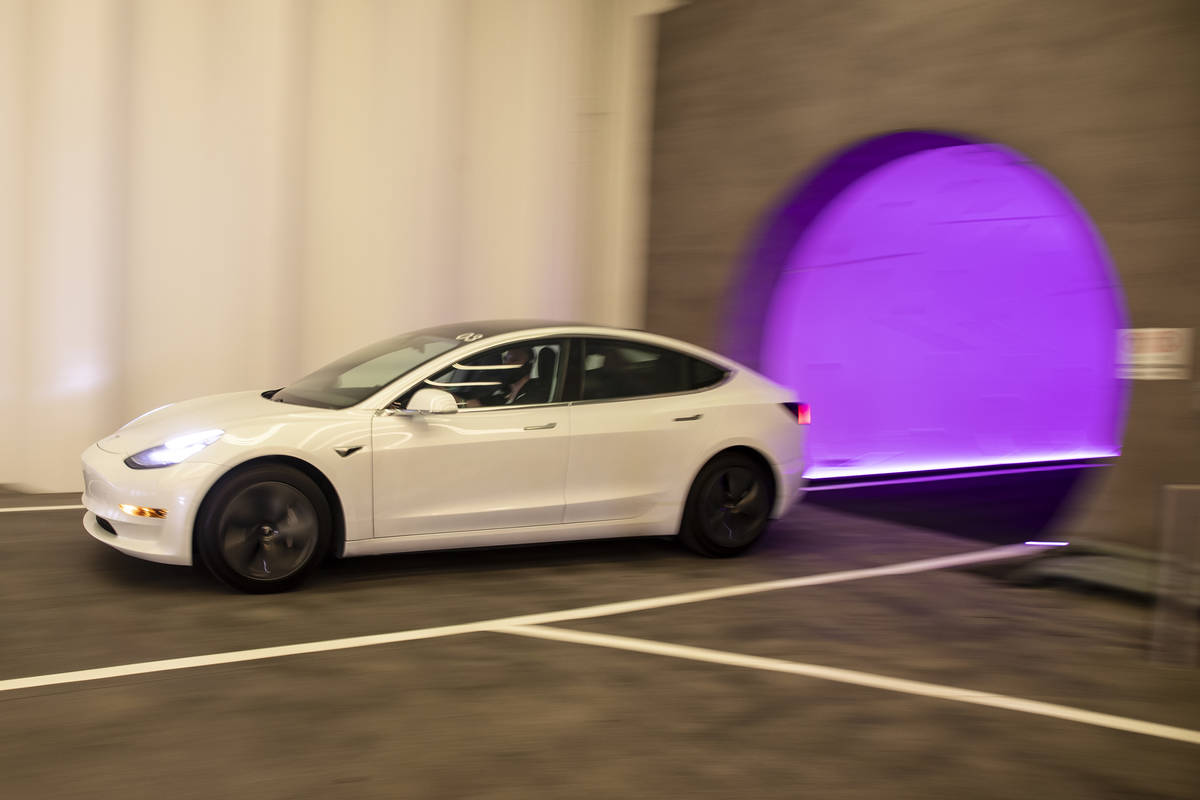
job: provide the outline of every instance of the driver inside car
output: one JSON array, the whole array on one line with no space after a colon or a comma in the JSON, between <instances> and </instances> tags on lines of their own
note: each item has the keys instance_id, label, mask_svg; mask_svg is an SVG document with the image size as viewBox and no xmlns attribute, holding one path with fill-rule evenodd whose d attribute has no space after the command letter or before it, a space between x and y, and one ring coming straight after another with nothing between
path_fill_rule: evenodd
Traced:
<instances>
[{"instance_id":1,"label":"driver inside car","mask_svg":"<svg viewBox=\"0 0 1200 800\"><path fill-rule=\"evenodd\" d=\"M467 401L466 407L537 404L548 402L549 396L549 380L532 379L534 360L530 347L520 346L503 351L501 359L502 373L506 383L496 387L481 397Z\"/></svg>"}]
</instances>

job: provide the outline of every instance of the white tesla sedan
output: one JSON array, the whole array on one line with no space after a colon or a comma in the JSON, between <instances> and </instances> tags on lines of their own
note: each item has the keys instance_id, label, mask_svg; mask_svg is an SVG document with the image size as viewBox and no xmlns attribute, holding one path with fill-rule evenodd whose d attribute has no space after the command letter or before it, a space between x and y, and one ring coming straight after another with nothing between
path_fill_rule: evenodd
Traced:
<instances>
[{"instance_id":1,"label":"white tesla sedan","mask_svg":"<svg viewBox=\"0 0 1200 800\"><path fill-rule=\"evenodd\" d=\"M223 394L172 404L143 415L84 451L84 527L95 538L135 557L172 564L202 563L222 581L247 592L282 591L296 586L329 552L344 556L611 537L677 535L689 548L708 556L733 556L757 541L769 519L785 513L801 492L806 409L788 390L721 356L690 344L643 332L535 321L491 321L423 329L363 348L281 389Z\"/></svg>"}]
</instances>

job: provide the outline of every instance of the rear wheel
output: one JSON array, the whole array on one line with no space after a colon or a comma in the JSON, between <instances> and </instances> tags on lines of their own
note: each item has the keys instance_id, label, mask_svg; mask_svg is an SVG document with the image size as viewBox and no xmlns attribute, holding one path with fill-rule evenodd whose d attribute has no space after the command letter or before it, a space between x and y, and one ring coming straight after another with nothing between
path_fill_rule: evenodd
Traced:
<instances>
[{"instance_id":1,"label":"rear wheel","mask_svg":"<svg viewBox=\"0 0 1200 800\"><path fill-rule=\"evenodd\" d=\"M332 527L332 518L328 502L317 485L303 472L288 466L269 464L251 468L235 474L218 485L205 501L196 526L196 551L204 565L219 579L243 592L262 593L287 591L299 585L312 571L328 550Z\"/></svg>"},{"instance_id":2,"label":"rear wheel","mask_svg":"<svg viewBox=\"0 0 1200 800\"><path fill-rule=\"evenodd\" d=\"M680 541L695 552L712 557L730 557L744 552L760 538L767 525L773 504L773 482L769 473L757 460L741 453L727 453L716 457L706 464L693 483L686 503L679 537Z\"/></svg>"}]
</instances>

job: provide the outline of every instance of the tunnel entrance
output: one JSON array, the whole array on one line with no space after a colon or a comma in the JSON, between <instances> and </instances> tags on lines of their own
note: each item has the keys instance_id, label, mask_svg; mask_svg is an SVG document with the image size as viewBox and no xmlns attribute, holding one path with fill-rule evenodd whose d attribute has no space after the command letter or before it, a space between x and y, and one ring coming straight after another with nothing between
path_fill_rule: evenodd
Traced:
<instances>
[{"instance_id":1,"label":"tunnel entrance","mask_svg":"<svg viewBox=\"0 0 1200 800\"><path fill-rule=\"evenodd\" d=\"M844 477L1108 457L1118 453L1124 398L1123 384L1116 376L1116 330L1125 324L1120 294L1104 248L1083 211L1052 177L1008 148L945 135L901 133L870 140L838 156L799 186L774 213L752 254L748 279L769 283L769 292L743 291L741 300L755 300L754 361L767 376L798 391L813 408L809 478Z\"/></svg>"},{"instance_id":2,"label":"tunnel entrance","mask_svg":"<svg viewBox=\"0 0 1200 800\"><path fill-rule=\"evenodd\" d=\"M839 154L798 184L772 212L753 245L727 328L729 351L798 393L812 408L807 477L821 481L1099 459L1118 455L1125 402L1124 382L1116 378L1117 329L1124 327L1124 303L1106 252L1085 213L1050 175L1007 147L940 133L904 132L867 140Z\"/></svg>"}]
</instances>

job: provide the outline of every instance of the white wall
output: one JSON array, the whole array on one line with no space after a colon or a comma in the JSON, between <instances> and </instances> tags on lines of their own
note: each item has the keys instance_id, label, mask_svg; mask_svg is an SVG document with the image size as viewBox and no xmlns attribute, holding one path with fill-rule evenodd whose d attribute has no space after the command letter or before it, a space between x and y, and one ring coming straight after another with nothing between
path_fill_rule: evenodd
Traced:
<instances>
[{"instance_id":1,"label":"white wall","mask_svg":"<svg viewBox=\"0 0 1200 800\"><path fill-rule=\"evenodd\" d=\"M79 487L78 454L87 444L147 409L188 396L279 385L356 346L407 329L459 319L531 316L641 324L646 156L654 13L670 4L649 0L0 0L0 482L38 490L71 491Z\"/></svg>"}]
</instances>

